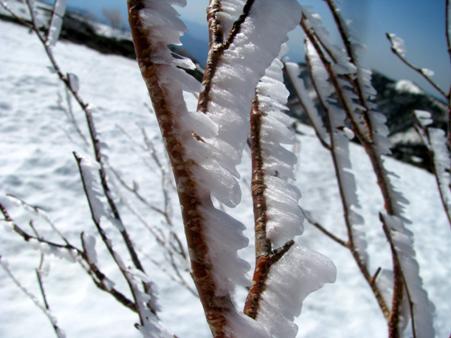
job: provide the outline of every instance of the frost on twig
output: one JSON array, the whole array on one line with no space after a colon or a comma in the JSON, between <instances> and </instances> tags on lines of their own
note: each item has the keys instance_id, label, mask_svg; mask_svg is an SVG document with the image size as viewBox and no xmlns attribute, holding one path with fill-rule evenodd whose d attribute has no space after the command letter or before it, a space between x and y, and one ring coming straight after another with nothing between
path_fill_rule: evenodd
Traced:
<instances>
[{"instance_id":1,"label":"frost on twig","mask_svg":"<svg viewBox=\"0 0 451 338\"><path fill-rule=\"evenodd\" d=\"M395 236L399 233L406 235L410 232L405 226L407 220L403 214L404 204L408 202L395 188L393 182L395 175L386 169L383 156L390 154L390 146L387 136L388 130L385 124L386 118L380 113L376 112L376 107L372 100L376 92L371 84L371 72L361 72L366 76L361 77L363 86L348 86L353 83L353 72L352 67L343 67L342 60L353 60L355 56L352 51L352 44L347 44L349 37L345 30L341 30L342 41L349 47L346 52L349 55L335 55L336 50L328 49L329 43L322 41L328 38L319 31L314 23L316 18L311 15L306 14L301 21L301 25L307 37L312 44L333 86L333 91L339 104L350 120L355 133L364 147L369 157L378 181L379 186L384 199L384 205L388 215L398 220L397 227L391 227L394 223L385 224L385 235L391 247L393 275L393 284L392 303L388 319L389 334L393 337L398 337L404 328L401 324L400 317L403 305L407 303L403 299L404 288L408 300L411 305L413 299L424 298L425 292L411 295L423 286L419 274L410 280L405 277L406 262L415 262L415 253L413 249L405 252L410 256L402 255L396 243ZM413 318L414 314L411 307L410 312L412 316L411 325L415 337L415 325L417 320L429 321L432 314L423 311L424 318ZM358 120L359 115L363 118L368 128L368 134L364 133ZM336 22L339 27L344 23L335 15ZM357 96L356 92L360 87L363 92ZM356 111L361 111L361 114L356 115ZM328 4L334 2L332 0L328 0ZM410 291L410 283L414 286ZM413 245L412 239L408 244ZM357 60L355 65L359 68ZM378 298L380 304L382 298ZM341 79L344 74L345 79Z\"/></svg>"},{"instance_id":2,"label":"frost on twig","mask_svg":"<svg viewBox=\"0 0 451 338\"><path fill-rule=\"evenodd\" d=\"M294 142L294 133L289 129L290 119L285 113L289 93L283 82L282 61L276 57L257 86L256 95L251 114L252 189L254 208L256 251L256 264L253 279L253 284L248 294L244 310L247 315L255 319L275 337L295 337L298 328L293 322L294 318L299 315L302 302L307 294L319 288L325 283L335 281L335 267L327 258L317 259L320 255L298 245L292 240L303 232L303 214L299 205L300 193L293 184L296 156L286 148ZM299 269L290 273L290 264L295 261Z\"/></svg>"},{"instance_id":3,"label":"frost on twig","mask_svg":"<svg viewBox=\"0 0 451 338\"><path fill-rule=\"evenodd\" d=\"M327 132L321 117L318 111L315 106L313 101L309 95L303 80L299 78L300 70L298 65L291 62L285 63L285 68L290 82L293 86L296 93L300 101L303 110L309 118L313 127L318 138L321 143L325 148L330 149Z\"/></svg>"},{"instance_id":4,"label":"frost on twig","mask_svg":"<svg viewBox=\"0 0 451 338\"><path fill-rule=\"evenodd\" d=\"M176 180L191 260L193 277L214 337L230 336L246 336L241 331L254 332L258 329L249 320L239 314L232 303L230 294L235 283L246 283L244 273L248 268L244 261L238 258L236 250L248 244L242 233L244 226L213 206L212 197L229 206L236 206L240 200L240 193L235 166L239 163L248 131L249 122L247 116L257 82L276 55L289 30L295 27L299 12L296 1L284 0L276 8L268 0L256 2L250 1L242 2L241 14L232 26L229 37L217 53L211 49L217 45L211 43L210 55L215 54L216 62L209 62L210 71L206 72L203 91L199 105L202 112L190 112L183 99L182 90L197 93L200 89L193 79L175 66L167 44L179 44L179 38L184 27L172 5L183 3L178 1L137 1L129 1L129 18L139 64L148 88L167 148ZM272 18L285 17L282 23Z\"/></svg>"},{"instance_id":5,"label":"frost on twig","mask_svg":"<svg viewBox=\"0 0 451 338\"><path fill-rule=\"evenodd\" d=\"M451 171L450 154L447 145L446 135L444 131L440 129L432 127L433 122L430 112L417 110L414 112L417 123L417 130L422 138L423 142L427 148L432 159L434 175L436 179L437 186L441 199L442 204L451 227L451 214L450 177Z\"/></svg>"},{"instance_id":6,"label":"frost on twig","mask_svg":"<svg viewBox=\"0 0 451 338\"><path fill-rule=\"evenodd\" d=\"M408 67L419 74L421 76L436 90L440 93L445 100L448 100L449 93L448 95L432 78L434 72L426 68L423 68L415 65L407 59L404 40L393 33L386 33L386 36L390 43L392 52Z\"/></svg>"}]
</instances>

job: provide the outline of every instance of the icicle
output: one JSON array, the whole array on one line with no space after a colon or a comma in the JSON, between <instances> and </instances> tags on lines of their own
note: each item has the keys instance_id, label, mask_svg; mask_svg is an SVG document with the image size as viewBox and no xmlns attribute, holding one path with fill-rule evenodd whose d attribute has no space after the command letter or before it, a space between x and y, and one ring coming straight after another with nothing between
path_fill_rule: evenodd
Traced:
<instances>
[{"instance_id":1,"label":"icicle","mask_svg":"<svg viewBox=\"0 0 451 338\"><path fill-rule=\"evenodd\" d=\"M67 76L67 80L69 81L69 85L71 89L75 92L79 92L78 91L80 87L80 84L79 79L77 75L72 73L68 73Z\"/></svg>"},{"instance_id":2,"label":"icicle","mask_svg":"<svg viewBox=\"0 0 451 338\"><path fill-rule=\"evenodd\" d=\"M87 235L84 233L82 233L82 240L84 245L84 249L88 258L90 263L97 264L97 260L96 243L96 239L95 237L91 235Z\"/></svg>"},{"instance_id":3,"label":"icicle","mask_svg":"<svg viewBox=\"0 0 451 338\"><path fill-rule=\"evenodd\" d=\"M217 16L220 21L224 35L227 36L230 32L233 24L239 17L242 13L245 2L244 0L221 0L221 11L217 12Z\"/></svg>"},{"instance_id":4,"label":"icicle","mask_svg":"<svg viewBox=\"0 0 451 338\"><path fill-rule=\"evenodd\" d=\"M47 46L54 47L60 35L61 30L63 22L63 18L66 10L66 0L55 0L50 24L47 37Z\"/></svg>"},{"instance_id":5,"label":"icicle","mask_svg":"<svg viewBox=\"0 0 451 338\"><path fill-rule=\"evenodd\" d=\"M430 126L433 122L431 115L428 111L419 110L415 110L414 113L417 119L422 127L426 127Z\"/></svg>"}]
</instances>

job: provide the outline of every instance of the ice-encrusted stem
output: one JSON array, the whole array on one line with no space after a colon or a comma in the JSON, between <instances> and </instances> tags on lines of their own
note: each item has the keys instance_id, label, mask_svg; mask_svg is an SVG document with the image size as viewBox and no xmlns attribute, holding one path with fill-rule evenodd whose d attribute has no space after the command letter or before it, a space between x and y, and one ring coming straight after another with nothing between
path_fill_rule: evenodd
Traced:
<instances>
[{"instance_id":1,"label":"ice-encrusted stem","mask_svg":"<svg viewBox=\"0 0 451 338\"><path fill-rule=\"evenodd\" d=\"M160 127L173 170L182 211L182 215L191 259L192 275L211 330L214 336L218 338L225 337L227 329L230 325L227 318L227 314L235 310L229 292L221 293L213 275L213 264L209 252L209 244L206 239L205 233L206 229L205 216L202 209L213 207L209 197L201 196L197 182L193 174L194 162L187 157L185 146L180 138L182 132L176 102L172 102L168 94L171 90L170 85L162 80L166 65L155 63L150 55L159 53L161 48L167 48L167 46L160 46L149 39L151 33L143 21L140 12L146 6L145 1L139 0L128 0L129 19L137 57L141 72L147 86Z\"/></svg>"},{"instance_id":2,"label":"ice-encrusted stem","mask_svg":"<svg viewBox=\"0 0 451 338\"><path fill-rule=\"evenodd\" d=\"M401 38L392 33L386 33L386 36L390 43L391 49L394 54L409 68L420 75L422 77L447 101L448 114L447 129L448 134L447 137L448 148L451 149L451 88L449 88L447 94L432 78L433 72L425 68L422 68L414 64L406 58L405 51L404 42ZM447 37L448 51L450 47L450 27L449 18L450 12L449 1L447 1L446 5L447 15L446 13L447 23L447 31L446 39Z\"/></svg>"},{"instance_id":3,"label":"ice-encrusted stem","mask_svg":"<svg viewBox=\"0 0 451 338\"><path fill-rule=\"evenodd\" d=\"M254 3L254 0L246 0L244 4L242 13L236 21L234 22L230 32L224 40L224 33L220 27L219 19L216 14L222 10L220 0L211 0L208 11L208 20L210 36L211 37L207 63L202 83L203 89L199 95L198 111L207 112L210 99L210 92L212 88L212 82L217 70L219 64L226 50L230 47L238 33L240 33L242 23L246 20Z\"/></svg>"},{"instance_id":4,"label":"ice-encrusted stem","mask_svg":"<svg viewBox=\"0 0 451 338\"><path fill-rule=\"evenodd\" d=\"M72 257L75 255L81 258L76 260L91 278L95 285L101 290L111 295L121 304L133 312L137 311L134 303L112 285L108 277L103 273L95 262L92 262L88 256L86 250L81 250L70 243L65 241L65 244L61 244L48 240L41 236L34 235L29 233L13 221L5 205L0 200L0 212L3 216L6 222L8 222L11 226L13 231L17 234L26 242L35 242L57 251L64 251L67 255Z\"/></svg>"},{"instance_id":5,"label":"ice-encrusted stem","mask_svg":"<svg viewBox=\"0 0 451 338\"><path fill-rule=\"evenodd\" d=\"M256 97L252 106L250 126L251 125L250 141L251 145L252 169L252 184L251 188L252 192L254 214L255 232L255 250L257 263L260 257L271 255L271 243L266 234L267 219L266 211L267 212L266 200L264 195L265 187L265 175L263 169L263 159L261 145L261 135L262 113L259 108L258 97Z\"/></svg>"},{"instance_id":6,"label":"ice-encrusted stem","mask_svg":"<svg viewBox=\"0 0 451 338\"><path fill-rule=\"evenodd\" d=\"M365 149L369 157L381 191L387 216L397 220L392 222L384 222L385 230L384 232L392 250L393 285L392 302L388 324L390 337L399 337L404 329L400 324L400 320L404 296L410 305L411 325L414 337L423 337L433 335L432 316L432 311L417 311L422 308L430 308L430 302L423 288L413 248L413 237L405 225L406 220L402 214L403 204L407 202L400 193L395 190L392 181L392 174L385 168L383 156L390 153L389 144L387 137L388 132L383 115L374 111L375 105L371 104L371 111L363 111L364 115L368 115L369 126L372 136L371 143L353 123L354 130ZM343 66L338 63L331 62L323 52L321 44L317 41L328 37L317 35L305 22L305 16L301 23L307 36L313 44L327 72L332 83L339 102L347 114L351 119L353 111L353 104L347 95L351 95L340 80L337 72ZM370 82L370 76L365 79L365 97L370 98L374 96L375 92ZM402 237L407 237L409 241L400 241ZM340 59L345 59L350 56L341 56ZM403 250L405 245L409 250ZM412 270L410 266L417 266Z\"/></svg>"},{"instance_id":7,"label":"ice-encrusted stem","mask_svg":"<svg viewBox=\"0 0 451 338\"><path fill-rule=\"evenodd\" d=\"M295 243L292 241L288 242L278 252L273 252L271 242L267 236L267 208L265 194L265 174L263 169L264 161L262 152L261 137L261 128L263 115L259 107L257 95L253 102L250 120L251 130L250 136L252 165L252 184L251 188L252 192L254 216L255 242L255 267L252 285L247 296L244 308L244 313L254 319L258 316L259 303L271 268L291 247Z\"/></svg>"},{"instance_id":8,"label":"ice-encrusted stem","mask_svg":"<svg viewBox=\"0 0 451 338\"><path fill-rule=\"evenodd\" d=\"M210 50L214 45L219 45L223 43L224 35L223 28L218 14L221 12L222 8L221 4L221 0L210 0L210 2L207 11L207 16L209 35L209 46Z\"/></svg>"},{"instance_id":9,"label":"ice-encrusted stem","mask_svg":"<svg viewBox=\"0 0 451 338\"><path fill-rule=\"evenodd\" d=\"M200 87L181 70L177 68L167 46L179 43L179 38L185 28L172 5L185 3L182 1L142 1L129 1L129 16L135 48L142 74L148 88L163 136L176 180L191 260L193 277L214 337L236 337L254 335L266 337L266 333L255 322L237 312L232 303L230 295L236 283L246 283L244 276L248 264L237 257L237 250L247 245L248 241L241 233L245 227L222 211L214 207L212 196L232 208L240 202L240 189L236 179L238 173L235 167L239 162L249 130L248 116L256 84L279 51L281 45L287 38L287 33L296 26L300 8L295 0L281 0L274 17L285 17L282 23L278 20L270 20L269 9L274 7L270 0L262 0L251 6L253 2L227 1L229 5L233 2L240 13L232 25L211 79L206 109L199 112L189 111L183 97L183 90L196 94ZM217 46L212 42L210 53ZM199 101L202 107L202 94ZM188 82L191 87L186 90Z\"/></svg>"},{"instance_id":10,"label":"ice-encrusted stem","mask_svg":"<svg viewBox=\"0 0 451 338\"><path fill-rule=\"evenodd\" d=\"M433 172L443 208L447 216L450 227L451 225L451 207L450 184L451 165L449 149L447 148L445 131L431 126L433 122L431 114L426 111L416 110L414 113L416 123L415 127L428 151L433 164Z\"/></svg>"},{"instance_id":11,"label":"ice-encrusted stem","mask_svg":"<svg viewBox=\"0 0 451 338\"><path fill-rule=\"evenodd\" d=\"M285 147L294 143L294 133L289 127L291 121L285 114L287 101L289 93L283 82L283 62L277 57L268 68L257 86L256 93L251 112L251 123L252 193L254 209L256 260L252 286L247 297L244 311L249 317L254 318L275 337L295 337L298 328L293 322L294 317L299 315L303 300L309 293L334 280L335 272L332 263L325 258L295 243L295 237L303 233L303 214L299 204L300 193L293 184L296 156ZM286 261L291 261L293 256L298 258L300 265L292 275L286 271ZM285 308L282 304L286 298L294 296ZM294 276L299 274L300 280L298 285ZM306 273L309 277L301 278Z\"/></svg>"},{"instance_id":12,"label":"ice-encrusted stem","mask_svg":"<svg viewBox=\"0 0 451 338\"><path fill-rule=\"evenodd\" d=\"M332 107L328 102L328 98L324 96L330 86L326 81L326 69L321 69L321 65L318 60L313 61L312 58L318 58L318 55L311 45L307 50L306 57L308 69L312 82L313 88L317 94L319 105L326 114L329 139L327 142L331 145L327 148L331 155L339 189L339 193L343 209L343 214L347 231L348 239L345 247L349 249L356 264L372 291L377 302L385 318L388 319L390 311L378 286L374 282L368 267L365 238L361 229L359 235L360 239L356 240L355 227L356 216L351 216L356 213L352 209L352 205L356 204L357 196L350 196L350 190L346 188L348 179L344 178L348 175L352 175L352 173L345 173L343 169L343 164L349 163L349 154L347 150L343 149L343 142L348 143L344 135L342 130L338 130L339 127L343 128L344 124L344 119L340 122L339 115L344 114L339 111L332 111ZM316 109L312 103L305 103L304 106L311 106L311 109ZM301 95L303 100L309 99L305 95ZM306 48L312 42L306 41ZM344 147L350 147L346 143Z\"/></svg>"},{"instance_id":13,"label":"ice-encrusted stem","mask_svg":"<svg viewBox=\"0 0 451 338\"><path fill-rule=\"evenodd\" d=\"M140 320L139 327L141 332L145 338L161 338L166 336L163 329L159 327L157 312L157 307L155 303L155 297L149 283L145 281L136 280L130 270L115 249L112 242L102 224L102 219L104 215L103 205L99 199L99 188L95 186L95 177L92 172L95 172L95 165L73 153L77 163L83 187L90 210L92 220L101 238L113 260L119 269L125 280L131 292ZM82 241L85 245L88 261L93 264L92 256L90 256L85 241L82 237ZM144 298L144 294L140 289L140 283L143 287L146 295ZM145 275L140 269L136 270Z\"/></svg>"},{"instance_id":14,"label":"ice-encrusted stem","mask_svg":"<svg viewBox=\"0 0 451 338\"><path fill-rule=\"evenodd\" d=\"M431 72L425 69L415 65L406 58L404 49L401 49L396 45L400 43L404 44L404 41L393 33L386 33L386 37L390 43L392 52L408 67L417 73L421 76L439 93L446 99L448 98L448 94L433 80L431 76Z\"/></svg>"}]
</instances>

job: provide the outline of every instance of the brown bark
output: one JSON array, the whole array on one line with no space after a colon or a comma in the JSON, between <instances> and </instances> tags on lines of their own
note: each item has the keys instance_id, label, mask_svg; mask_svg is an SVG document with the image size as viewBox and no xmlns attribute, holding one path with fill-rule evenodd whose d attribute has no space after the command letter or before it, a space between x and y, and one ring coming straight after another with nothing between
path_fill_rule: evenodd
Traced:
<instances>
[{"instance_id":1,"label":"brown bark","mask_svg":"<svg viewBox=\"0 0 451 338\"><path fill-rule=\"evenodd\" d=\"M222 30L220 33L220 24L216 17L216 13L220 10L220 2L213 0L211 0L208 13L209 26L210 44L209 53L202 83L203 89L199 95L198 110L202 112L208 112L208 105L210 101L210 92L212 88L212 81L222 57L224 53L232 44L236 36L241 31L241 26L249 14L255 0L247 0L243 8L243 12L238 19L233 25L232 28L225 41L223 41ZM221 38L217 37L221 34Z\"/></svg>"},{"instance_id":2,"label":"brown bark","mask_svg":"<svg viewBox=\"0 0 451 338\"><path fill-rule=\"evenodd\" d=\"M149 41L149 33L140 20L139 11L144 5L142 0L128 0L129 20L138 61L142 74L148 89L166 146L177 185L177 189L182 210L182 214L191 261L192 275L202 303L207 320L214 337L219 338L232 337L227 331L228 324L227 313L235 311L229 294L218 295L218 290L213 275L213 266L210 258L208 244L204 235L206 225L200 207L213 208L212 204L209 196L201 196L191 170L196 164L186 157L184 146L178 135L180 130L177 117L178 111L173 110L173 106L168 99L171 88L160 82L160 77L163 65L152 63L151 55L157 51L162 46L154 46L152 41Z\"/></svg>"},{"instance_id":3,"label":"brown bark","mask_svg":"<svg viewBox=\"0 0 451 338\"><path fill-rule=\"evenodd\" d=\"M256 97L252 105L250 122L251 128L250 136L252 165L252 192L255 228L255 241L256 263L252 284L247 296L244 308L244 313L251 318L256 319L258 314L260 301L263 293L266 287L266 283L272 266L290 249L294 242L290 241L281 248L272 251L272 246L270 241L267 237L267 223L268 219L266 214L267 210L266 199L264 193L266 188L265 183L265 173L263 169L264 160L262 151L261 136L261 126L264 115L259 108L258 98Z\"/></svg>"}]
</instances>

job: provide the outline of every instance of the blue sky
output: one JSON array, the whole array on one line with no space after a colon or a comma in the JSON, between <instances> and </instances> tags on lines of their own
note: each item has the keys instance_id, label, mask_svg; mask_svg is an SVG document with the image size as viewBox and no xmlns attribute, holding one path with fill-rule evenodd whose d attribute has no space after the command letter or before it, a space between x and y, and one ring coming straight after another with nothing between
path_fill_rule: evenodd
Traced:
<instances>
[{"instance_id":1,"label":"blue sky","mask_svg":"<svg viewBox=\"0 0 451 338\"><path fill-rule=\"evenodd\" d=\"M367 47L362 55L364 64L369 67L380 71L393 78L407 78L414 81L427 90L433 92L430 87L415 74L410 71L391 54L388 43L385 37L385 32L394 32L405 40L409 59L417 64L435 71L435 79L445 89L449 86L451 77L451 69L445 42L445 0L337 0L342 7L346 17L352 19L352 26L358 38ZM180 11L193 35L199 39L206 39L205 8L209 0L187 0L188 5ZM102 8L112 7L117 8L123 13L124 21L126 20L126 0L68 0L69 6L80 8L91 11L98 17L102 17ZM302 59L302 34L298 28L290 34L290 58L294 61ZM319 12L328 27L332 27L330 16L323 2L319 0L300 0L301 4L309 6Z\"/></svg>"}]
</instances>

